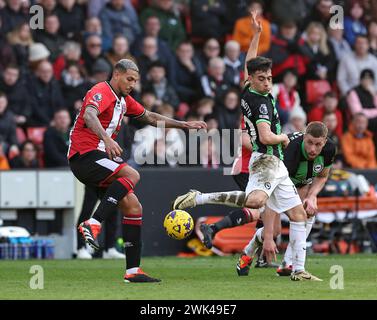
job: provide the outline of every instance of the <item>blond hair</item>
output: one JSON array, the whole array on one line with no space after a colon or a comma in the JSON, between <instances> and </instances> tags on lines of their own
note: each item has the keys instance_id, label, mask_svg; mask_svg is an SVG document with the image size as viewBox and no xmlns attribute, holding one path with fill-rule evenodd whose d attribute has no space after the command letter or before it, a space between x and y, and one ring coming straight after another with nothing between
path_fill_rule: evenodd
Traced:
<instances>
[{"instance_id":1,"label":"blond hair","mask_svg":"<svg viewBox=\"0 0 377 320\"><path fill-rule=\"evenodd\" d=\"M321 36L319 44L319 49L322 54L327 55L328 55L330 51L327 42L327 35L325 30L322 24L318 22L311 22L306 29L306 33L307 35L314 29L319 29L321 34ZM313 43L311 43L309 37L307 37L307 43L310 43L308 44L313 45Z\"/></svg>"}]
</instances>

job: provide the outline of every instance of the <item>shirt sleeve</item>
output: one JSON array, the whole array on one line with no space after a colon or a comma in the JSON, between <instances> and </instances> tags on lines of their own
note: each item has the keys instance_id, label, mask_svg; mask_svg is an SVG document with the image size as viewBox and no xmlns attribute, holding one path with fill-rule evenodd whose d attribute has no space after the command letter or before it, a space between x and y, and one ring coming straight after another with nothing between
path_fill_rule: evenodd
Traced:
<instances>
[{"instance_id":1,"label":"shirt sleeve","mask_svg":"<svg viewBox=\"0 0 377 320\"><path fill-rule=\"evenodd\" d=\"M144 115L146 111L144 107L130 96L127 96L126 99L126 103L127 109L125 114L126 116L134 118L138 118Z\"/></svg>"},{"instance_id":2,"label":"shirt sleeve","mask_svg":"<svg viewBox=\"0 0 377 320\"><path fill-rule=\"evenodd\" d=\"M83 108L85 108L90 105L96 109L98 113L99 114L103 113L112 103L108 97L99 90L94 88L88 92L84 99Z\"/></svg>"},{"instance_id":3,"label":"shirt sleeve","mask_svg":"<svg viewBox=\"0 0 377 320\"><path fill-rule=\"evenodd\" d=\"M284 151L284 163L287 168L290 177L294 177L296 174L299 166L300 158L299 153L300 155L300 144L295 141L291 141L288 145L286 149Z\"/></svg>"}]
</instances>

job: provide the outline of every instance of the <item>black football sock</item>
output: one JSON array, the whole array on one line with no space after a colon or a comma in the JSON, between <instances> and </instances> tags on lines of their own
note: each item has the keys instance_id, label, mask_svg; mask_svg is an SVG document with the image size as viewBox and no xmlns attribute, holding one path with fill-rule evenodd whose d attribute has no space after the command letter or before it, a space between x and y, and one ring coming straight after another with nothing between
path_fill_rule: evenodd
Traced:
<instances>
[{"instance_id":1,"label":"black football sock","mask_svg":"<svg viewBox=\"0 0 377 320\"><path fill-rule=\"evenodd\" d=\"M111 215L115 212L118 205L118 202L122 199L127 195L129 191L133 189L133 185L131 181L125 177L121 177L114 181L110 185L107 189L105 194L98 207L94 213L92 217L101 223Z\"/></svg>"},{"instance_id":2,"label":"black football sock","mask_svg":"<svg viewBox=\"0 0 377 320\"><path fill-rule=\"evenodd\" d=\"M124 245L124 249L126 257L126 269L136 268L140 266L141 254L141 244L142 246L141 237L141 225L129 224L124 220L122 224L122 229Z\"/></svg>"},{"instance_id":3,"label":"black football sock","mask_svg":"<svg viewBox=\"0 0 377 320\"><path fill-rule=\"evenodd\" d=\"M231 228L237 226L239 226L252 221L252 217L249 209L239 209L231 211L227 216L226 216L221 220L215 223L212 227L215 233L223 229L227 228Z\"/></svg>"}]
</instances>

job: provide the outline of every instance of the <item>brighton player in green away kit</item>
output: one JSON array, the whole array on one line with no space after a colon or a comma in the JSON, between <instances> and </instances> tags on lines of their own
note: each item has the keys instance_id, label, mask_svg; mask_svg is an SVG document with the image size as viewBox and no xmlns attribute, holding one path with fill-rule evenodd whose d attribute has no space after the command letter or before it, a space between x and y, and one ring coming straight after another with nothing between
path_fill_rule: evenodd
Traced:
<instances>
[{"instance_id":1,"label":"brighton player in green away kit","mask_svg":"<svg viewBox=\"0 0 377 320\"><path fill-rule=\"evenodd\" d=\"M290 232L289 236L293 255L291 279L295 281L307 280L322 281L305 270L306 250L306 213L300 198L283 161L283 148L287 147L290 141L287 135L281 133L281 125L275 105L275 101L270 92L272 87L272 60L262 57L249 58L250 56L246 58L247 68L245 75L248 81L242 93L241 106L246 126L251 139L251 132L255 130L256 136L253 142L253 151L249 165L250 171L249 180L245 191L216 192L203 194L197 191L191 191L184 195L177 197L173 204L173 209L184 209L206 204L222 204L242 208L260 209L265 206L278 213L286 213L290 220ZM251 44L257 47L261 30L260 22L256 22L256 13L252 14L253 25L256 31Z\"/></svg>"},{"instance_id":2,"label":"brighton player in green away kit","mask_svg":"<svg viewBox=\"0 0 377 320\"><path fill-rule=\"evenodd\" d=\"M302 133L294 133L289 135L291 142L284 151L284 162L288 170L291 179L297 189L307 214L306 229L306 235L309 235L315 220L315 216L318 210L317 203L317 196L324 186L328 178L331 166L332 166L336 152L336 146L331 140L327 139L328 130L324 124L320 122L310 122L304 134ZM278 221L280 224L280 216L267 206L263 215L264 227L257 230L253 238L244 249L237 264L237 271L240 276L248 274L257 249L263 247L263 252L268 263L276 259L277 248L274 239L277 233L275 229ZM292 271L292 245L289 243L282 263L277 270L278 276L289 276ZM212 233L206 236L212 238Z\"/></svg>"}]
</instances>

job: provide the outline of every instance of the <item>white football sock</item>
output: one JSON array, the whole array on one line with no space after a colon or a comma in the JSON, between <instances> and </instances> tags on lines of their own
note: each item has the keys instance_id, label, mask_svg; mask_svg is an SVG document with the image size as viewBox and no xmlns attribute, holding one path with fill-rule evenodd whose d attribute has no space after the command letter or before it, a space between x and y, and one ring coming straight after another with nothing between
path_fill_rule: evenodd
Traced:
<instances>
[{"instance_id":1,"label":"white football sock","mask_svg":"<svg viewBox=\"0 0 377 320\"><path fill-rule=\"evenodd\" d=\"M90 224L96 224L101 225L101 223L97 220L93 218L90 218L89 221Z\"/></svg>"},{"instance_id":2,"label":"white football sock","mask_svg":"<svg viewBox=\"0 0 377 320\"><path fill-rule=\"evenodd\" d=\"M140 267L132 267L134 268L127 269L126 272L127 276L129 274L136 274L138 272L139 268Z\"/></svg>"},{"instance_id":3,"label":"white football sock","mask_svg":"<svg viewBox=\"0 0 377 320\"><path fill-rule=\"evenodd\" d=\"M306 227L305 222L294 222L290 221L290 229L289 234L290 244L292 248L292 264L294 272L301 271L305 270L306 250Z\"/></svg>"},{"instance_id":4,"label":"white football sock","mask_svg":"<svg viewBox=\"0 0 377 320\"><path fill-rule=\"evenodd\" d=\"M289 243L286 250L283 261L285 262L287 266L293 265L292 264L292 248L290 243ZM315 221L315 217L313 216L306 221L306 239L307 239L310 233L312 228Z\"/></svg>"},{"instance_id":5,"label":"white football sock","mask_svg":"<svg viewBox=\"0 0 377 320\"><path fill-rule=\"evenodd\" d=\"M245 192L239 191L232 191L228 192L223 192L207 193L197 194L196 197L196 204L198 205L209 204L222 204L233 207L243 207L246 195Z\"/></svg>"},{"instance_id":6,"label":"white football sock","mask_svg":"<svg viewBox=\"0 0 377 320\"><path fill-rule=\"evenodd\" d=\"M260 245L260 243L263 243L262 234L264 227L262 227L257 230L253 237L248 244L249 245L246 245L243 251L246 252L244 253L250 257L253 257L255 254L257 250ZM258 239L258 241L255 240Z\"/></svg>"}]
</instances>

